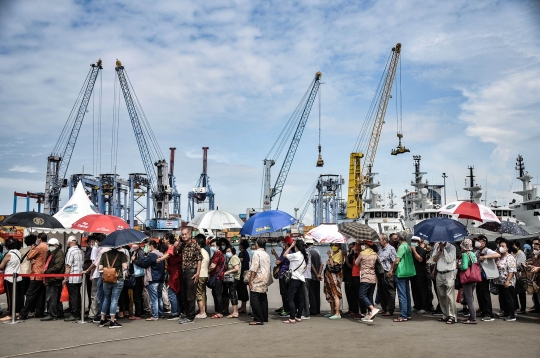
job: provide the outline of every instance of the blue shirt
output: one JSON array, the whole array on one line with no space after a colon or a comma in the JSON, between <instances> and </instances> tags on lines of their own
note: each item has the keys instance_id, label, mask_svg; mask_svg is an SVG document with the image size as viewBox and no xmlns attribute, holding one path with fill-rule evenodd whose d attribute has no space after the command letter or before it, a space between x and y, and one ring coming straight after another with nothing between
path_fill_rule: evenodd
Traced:
<instances>
[{"instance_id":1,"label":"blue shirt","mask_svg":"<svg viewBox=\"0 0 540 358\"><path fill-rule=\"evenodd\" d=\"M395 248L391 245L387 244L386 248L380 248L378 254L382 265L385 271L389 271L390 270L392 265L396 258L396 252Z\"/></svg>"},{"instance_id":2,"label":"blue shirt","mask_svg":"<svg viewBox=\"0 0 540 358\"><path fill-rule=\"evenodd\" d=\"M280 269L278 276L280 278L285 271L289 270L290 261L283 256L283 255L286 250L284 249L281 253L278 260L282 263Z\"/></svg>"}]
</instances>

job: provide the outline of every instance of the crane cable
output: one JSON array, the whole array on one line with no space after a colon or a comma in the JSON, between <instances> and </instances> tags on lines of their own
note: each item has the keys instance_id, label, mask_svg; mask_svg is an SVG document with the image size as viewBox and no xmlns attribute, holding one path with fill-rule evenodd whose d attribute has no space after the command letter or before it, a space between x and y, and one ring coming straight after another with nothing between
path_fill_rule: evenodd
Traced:
<instances>
[{"instance_id":1,"label":"crane cable","mask_svg":"<svg viewBox=\"0 0 540 358\"><path fill-rule=\"evenodd\" d=\"M323 87L319 86L318 95L319 119L319 138L318 143L319 149L321 146L321 102L322 92L322 88ZM322 84L324 83L319 83Z\"/></svg>"},{"instance_id":2,"label":"crane cable","mask_svg":"<svg viewBox=\"0 0 540 358\"><path fill-rule=\"evenodd\" d=\"M401 82L402 84L401 71L401 60L399 63L399 96L398 93L398 86L395 87L396 103L396 111L397 129L397 133L398 135L403 133L402 122L402 89ZM399 108L398 110L398 106L399 104Z\"/></svg>"}]
</instances>

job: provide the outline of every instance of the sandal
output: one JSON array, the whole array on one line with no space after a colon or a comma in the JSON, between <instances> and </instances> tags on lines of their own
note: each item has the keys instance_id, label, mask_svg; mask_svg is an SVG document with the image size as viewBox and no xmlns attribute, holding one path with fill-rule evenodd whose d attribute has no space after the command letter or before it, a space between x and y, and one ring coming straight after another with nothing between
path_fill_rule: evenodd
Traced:
<instances>
[{"instance_id":1,"label":"sandal","mask_svg":"<svg viewBox=\"0 0 540 358\"><path fill-rule=\"evenodd\" d=\"M395 319L394 318L393 322L405 322L408 320L405 318L399 317Z\"/></svg>"},{"instance_id":2,"label":"sandal","mask_svg":"<svg viewBox=\"0 0 540 358\"><path fill-rule=\"evenodd\" d=\"M286 321L283 321L283 323L288 324L295 324L296 322L296 320L290 320L290 319Z\"/></svg>"},{"instance_id":3,"label":"sandal","mask_svg":"<svg viewBox=\"0 0 540 358\"><path fill-rule=\"evenodd\" d=\"M446 324L454 324L457 322L452 318L451 318L447 320Z\"/></svg>"},{"instance_id":4,"label":"sandal","mask_svg":"<svg viewBox=\"0 0 540 358\"><path fill-rule=\"evenodd\" d=\"M464 324L472 324L476 325L477 323L477 321L466 320L466 321L461 322Z\"/></svg>"},{"instance_id":5,"label":"sandal","mask_svg":"<svg viewBox=\"0 0 540 358\"><path fill-rule=\"evenodd\" d=\"M262 322L255 322L253 321L248 324L251 326L260 325L264 325L264 323Z\"/></svg>"},{"instance_id":6,"label":"sandal","mask_svg":"<svg viewBox=\"0 0 540 358\"><path fill-rule=\"evenodd\" d=\"M209 318L213 319L218 319L223 318L223 315L217 313Z\"/></svg>"},{"instance_id":7,"label":"sandal","mask_svg":"<svg viewBox=\"0 0 540 358\"><path fill-rule=\"evenodd\" d=\"M295 319L296 322L300 322L303 321L299 318L295 318Z\"/></svg>"},{"instance_id":8,"label":"sandal","mask_svg":"<svg viewBox=\"0 0 540 358\"><path fill-rule=\"evenodd\" d=\"M239 316L240 315L235 315L231 314L226 317L228 318L238 318Z\"/></svg>"}]
</instances>

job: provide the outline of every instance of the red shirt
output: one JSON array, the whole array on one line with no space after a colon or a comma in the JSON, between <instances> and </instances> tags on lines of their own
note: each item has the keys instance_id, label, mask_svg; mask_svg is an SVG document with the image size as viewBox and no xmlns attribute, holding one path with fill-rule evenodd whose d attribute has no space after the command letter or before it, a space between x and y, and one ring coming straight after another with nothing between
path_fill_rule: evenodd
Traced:
<instances>
[{"instance_id":1,"label":"red shirt","mask_svg":"<svg viewBox=\"0 0 540 358\"><path fill-rule=\"evenodd\" d=\"M173 245L170 245L167 252L170 255L168 259L168 264L167 269L169 273L169 277L168 284L174 292L178 293L180 290L180 282L182 270L181 268L182 262L182 254L175 254L174 249L175 249Z\"/></svg>"},{"instance_id":2,"label":"red shirt","mask_svg":"<svg viewBox=\"0 0 540 358\"><path fill-rule=\"evenodd\" d=\"M214 264L216 265L214 269L210 275L211 278L217 274L218 274L217 280L223 280L224 276L225 268L224 270L225 263L225 259L223 254L221 251L217 250L214 254L211 259L210 264Z\"/></svg>"}]
</instances>

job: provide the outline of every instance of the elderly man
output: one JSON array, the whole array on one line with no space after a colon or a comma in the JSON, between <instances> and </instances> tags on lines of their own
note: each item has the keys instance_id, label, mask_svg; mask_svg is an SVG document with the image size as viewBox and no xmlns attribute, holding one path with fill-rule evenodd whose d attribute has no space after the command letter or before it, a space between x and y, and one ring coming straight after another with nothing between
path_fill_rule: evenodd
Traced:
<instances>
[{"instance_id":1,"label":"elderly man","mask_svg":"<svg viewBox=\"0 0 540 358\"><path fill-rule=\"evenodd\" d=\"M476 294L480 311L479 315L482 321L494 321L494 317L492 308L491 295L489 288L489 283L490 279L498 278L498 271L494 260L500 258L500 254L488 248L487 245L488 239L483 235L479 235L475 240L475 248L477 249L476 253L477 259L481 266L483 272L482 281L476 285Z\"/></svg>"},{"instance_id":2,"label":"elderly man","mask_svg":"<svg viewBox=\"0 0 540 358\"><path fill-rule=\"evenodd\" d=\"M62 305L60 301L60 295L62 287L62 283L63 279L60 277L45 277L46 293L46 302L48 314L49 315L41 319L41 321L50 321L57 320L59 317L62 318L64 314ZM59 241L55 238L51 238L48 242L49 251L44 269L44 274L64 274L65 257L63 251L61 250Z\"/></svg>"},{"instance_id":3,"label":"elderly man","mask_svg":"<svg viewBox=\"0 0 540 358\"><path fill-rule=\"evenodd\" d=\"M427 253L426 246L423 239L414 235L411 239L411 248L416 272L416 276L411 279L411 288L414 304L413 308L417 311L418 314L425 314L431 307L431 303L428 303L428 286L429 284L427 276L427 268L426 264L427 260Z\"/></svg>"},{"instance_id":4,"label":"elderly man","mask_svg":"<svg viewBox=\"0 0 540 358\"><path fill-rule=\"evenodd\" d=\"M395 274L395 279L400 307L400 317L394 319L394 322L403 322L411 319L411 306L410 283L411 278L415 276L416 272L413 261L411 248L407 243L404 235L400 234L398 237L400 245L399 245L395 260L393 263L391 268L387 274L387 278L392 278Z\"/></svg>"},{"instance_id":5,"label":"elderly man","mask_svg":"<svg viewBox=\"0 0 540 358\"><path fill-rule=\"evenodd\" d=\"M377 286L379 299L383 313L381 314L384 316L392 316L395 309L395 296L396 292L395 285L395 281L387 276L387 274L390 270L396 258L396 251L394 247L389 244L389 240L387 234L380 234L380 244L381 248L378 253L380 261L384 269L385 273L384 275L378 277L378 284Z\"/></svg>"},{"instance_id":6,"label":"elderly man","mask_svg":"<svg viewBox=\"0 0 540 358\"><path fill-rule=\"evenodd\" d=\"M540 238L535 238L532 242L532 255L533 255L531 259L531 271L532 273L536 273L536 284L540 286ZM539 290L536 294L537 299L540 300L540 292ZM537 318L535 322L540 324L540 318Z\"/></svg>"},{"instance_id":7,"label":"elderly man","mask_svg":"<svg viewBox=\"0 0 540 358\"><path fill-rule=\"evenodd\" d=\"M196 315L195 309L196 301L196 293L198 284L202 261L203 258L200 251L200 247L192 236L191 229L187 228L182 229L181 237L182 245L180 250L182 254L182 267L181 286L180 293L186 317L179 320L179 324L186 324L193 323Z\"/></svg>"},{"instance_id":8,"label":"elderly man","mask_svg":"<svg viewBox=\"0 0 540 358\"><path fill-rule=\"evenodd\" d=\"M267 296L268 286L268 282L271 274L270 269L270 256L265 252L266 243L266 239L261 237L257 239L256 248L250 261L250 275L249 284L251 305L253 313L253 320L249 325L262 325L266 322L268 322L268 300Z\"/></svg>"},{"instance_id":9,"label":"elderly man","mask_svg":"<svg viewBox=\"0 0 540 358\"><path fill-rule=\"evenodd\" d=\"M82 277L78 276L76 277L65 277L62 283L67 285L69 296L69 300L71 311L71 317L65 319L65 321L76 321L80 318L81 310L81 293L80 289L82 284ZM65 258L65 274L79 274L83 271L84 254L78 245L75 236L70 236L67 240L68 249Z\"/></svg>"},{"instance_id":10,"label":"elderly man","mask_svg":"<svg viewBox=\"0 0 540 358\"><path fill-rule=\"evenodd\" d=\"M436 263L436 269L434 273L436 276L436 285L440 306L443 316L439 321L446 321L447 324L452 324L456 323L455 283L455 271L457 262L456 259L456 250L455 246L447 242L439 242L435 244L432 256L433 261Z\"/></svg>"}]
</instances>

